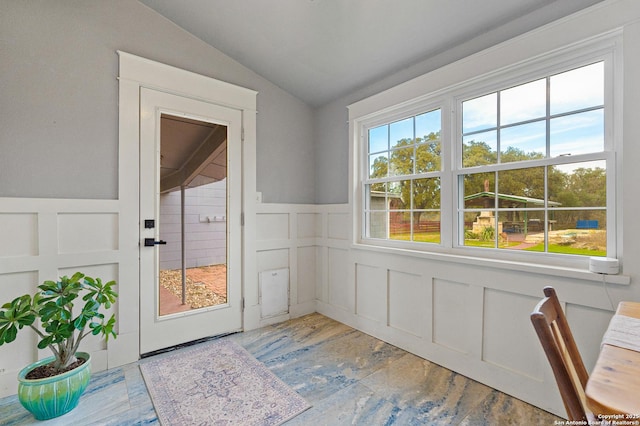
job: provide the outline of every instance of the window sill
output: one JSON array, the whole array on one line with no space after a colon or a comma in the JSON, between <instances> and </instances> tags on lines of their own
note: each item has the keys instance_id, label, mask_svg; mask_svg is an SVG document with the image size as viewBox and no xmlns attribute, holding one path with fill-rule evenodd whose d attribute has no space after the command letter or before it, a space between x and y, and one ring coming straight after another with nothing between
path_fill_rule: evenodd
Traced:
<instances>
[{"instance_id":1,"label":"window sill","mask_svg":"<svg viewBox=\"0 0 640 426\"><path fill-rule=\"evenodd\" d=\"M552 276L557 277L578 279L588 281L601 282L605 280L607 284L629 285L631 281L631 277L623 274L611 275L605 275L590 272L586 269L563 266L538 264L526 262L461 255L457 254L419 251L402 248L380 246L359 242L352 245L352 249L415 257L417 258L468 265L473 265L485 267L492 267L497 269L532 273Z\"/></svg>"}]
</instances>

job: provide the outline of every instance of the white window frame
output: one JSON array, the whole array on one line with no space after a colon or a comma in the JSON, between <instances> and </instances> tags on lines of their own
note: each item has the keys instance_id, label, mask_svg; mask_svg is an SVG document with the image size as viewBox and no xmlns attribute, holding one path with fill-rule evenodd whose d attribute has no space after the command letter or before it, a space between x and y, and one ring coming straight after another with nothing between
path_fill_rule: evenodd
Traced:
<instances>
[{"instance_id":1,"label":"white window frame","mask_svg":"<svg viewBox=\"0 0 640 426\"><path fill-rule=\"evenodd\" d=\"M354 191L353 207L354 221L354 245L379 250L399 250L416 255L448 255L513 262L521 262L552 266L587 269L589 256L534 252L524 252L513 250L465 247L461 242L458 221L458 176L470 171L461 167L462 142L462 102L468 99L501 90L600 61L604 62L605 75L604 98L605 124L604 149L602 153L575 155L570 160L560 157L543 159L544 165L593 160L605 160L607 165L607 257L617 257L622 245L621 214L616 207L621 204L621 198L616 189L621 179L622 127L622 78L621 35L617 30L609 33L524 61L427 93L416 93L417 97L353 119ZM386 124L423 113L437 108L441 109L442 124L441 131L442 156L441 193L441 244L402 241L367 237L365 214L366 198L365 183L368 178L368 130ZM391 94L394 88L374 98L374 103L385 104L376 98ZM494 170L513 167L512 163L492 166ZM525 167L537 165L533 161Z\"/></svg>"},{"instance_id":2,"label":"white window frame","mask_svg":"<svg viewBox=\"0 0 640 426\"><path fill-rule=\"evenodd\" d=\"M365 141L362 145L362 150L364 157L364 166L362 171L361 182L363 185L362 194L363 198L362 203L363 208L362 213L371 212L371 210L365 208L367 202L365 199L367 195L364 186L374 179L369 178L368 138L369 130L379 126L388 124L408 118L414 117L418 115L436 110L440 110L442 122L447 111L442 106L442 99L432 104L426 104L422 105L418 108L411 108L399 111L399 115L391 121L384 121L386 116L374 121L367 123L363 131ZM442 187L442 179L446 178L443 169L439 171L431 171L423 173L394 176L390 176L376 180L387 182L385 183L401 180L414 180L424 178L440 178ZM363 216L362 224L361 235L365 236L367 232L366 220ZM370 237L366 238L381 242L390 242L393 246L393 241L400 241L398 240L382 239ZM441 134L440 139L441 147L441 151L444 150L444 142L445 138L441 124ZM417 244L421 245L432 243L412 242L399 242L402 244ZM440 214L442 219L442 199L441 201ZM445 156L443 151L441 155L441 163ZM389 153L393 151L390 147ZM411 214L414 209L410 209Z\"/></svg>"}]
</instances>

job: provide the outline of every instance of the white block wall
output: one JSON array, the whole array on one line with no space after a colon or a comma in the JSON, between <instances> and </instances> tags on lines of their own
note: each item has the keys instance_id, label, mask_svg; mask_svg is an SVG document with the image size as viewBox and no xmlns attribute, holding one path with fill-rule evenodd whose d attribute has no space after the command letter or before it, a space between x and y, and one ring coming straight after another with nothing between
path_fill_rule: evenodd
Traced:
<instances>
[{"instance_id":1,"label":"white block wall","mask_svg":"<svg viewBox=\"0 0 640 426\"><path fill-rule=\"evenodd\" d=\"M201 266L226 263L226 180L185 190L185 232L186 260L187 268ZM160 239L167 241L167 246L160 246L160 269L181 269L181 191L175 191L160 195Z\"/></svg>"}]
</instances>

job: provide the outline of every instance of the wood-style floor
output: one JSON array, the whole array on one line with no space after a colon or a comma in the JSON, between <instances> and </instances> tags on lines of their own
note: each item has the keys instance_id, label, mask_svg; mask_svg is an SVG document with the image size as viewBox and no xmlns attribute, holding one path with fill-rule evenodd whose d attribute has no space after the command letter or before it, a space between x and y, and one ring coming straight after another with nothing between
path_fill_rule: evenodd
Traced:
<instances>
[{"instance_id":1,"label":"wood-style floor","mask_svg":"<svg viewBox=\"0 0 640 426\"><path fill-rule=\"evenodd\" d=\"M239 343L312 404L312 408L290 421L286 425L516 425L550 425L563 420L532 406L321 315L312 314L297 319L251 331L223 337ZM137 425L158 424L154 409L138 367L139 362L94 374L90 384L76 409L62 417L44 422L37 422L22 408L15 395L0 400L0 425Z\"/></svg>"}]
</instances>

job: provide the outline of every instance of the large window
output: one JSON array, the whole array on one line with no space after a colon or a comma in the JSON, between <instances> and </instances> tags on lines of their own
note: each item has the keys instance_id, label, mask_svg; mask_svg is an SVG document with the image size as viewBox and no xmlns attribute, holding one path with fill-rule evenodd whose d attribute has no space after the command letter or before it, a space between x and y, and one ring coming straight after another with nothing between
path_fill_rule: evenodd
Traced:
<instances>
[{"instance_id":1,"label":"large window","mask_svg":"<svg viewBox=\"0 0 640 426\"><path fill-rule=\"evenodd\" d=\"M570 63L552 64L538 75L512 72L456 87L435 100L425 97L425 109L412 105L407 114L393 110L386 122L382 113L361 127L363 138L360 183L362 191L362 241L372 244L428 250L458 250L482 253L515 253L520 257L535 253L550 256L615 256L613 183L615 162L611 111L613 80L610 55ZM443 111L451 111L451 118L444 116Z\"/></svg>"},{"instance_id":2,"label":"large window","mask_svg":"<svg viewBox=\"0 0 640 426\"><path fill-rule=\"evenodd\" d=\"M364 187L367 199L365 212L367 227L367 236L373 238L438 243L440 242L441 164L441 111L438 109L369 129L367 154L369 167Z\"/></svg>"},{"instance_id":3,"label":"large window","mask_svg":"<svg viewBox=\"0 0 640 426\"><path fill-rule=\"evenodd\" d=\"M459 222L465 230L459 241L466 246L594 256L607 256L607 218L605 133L604 124L604 62L591 64L462 101L461 132L461 166L456 171L462 195L459 199Z\"/></svg>"}]
</instances>

